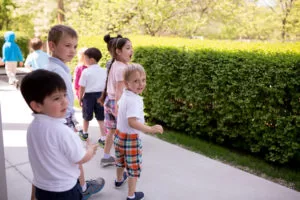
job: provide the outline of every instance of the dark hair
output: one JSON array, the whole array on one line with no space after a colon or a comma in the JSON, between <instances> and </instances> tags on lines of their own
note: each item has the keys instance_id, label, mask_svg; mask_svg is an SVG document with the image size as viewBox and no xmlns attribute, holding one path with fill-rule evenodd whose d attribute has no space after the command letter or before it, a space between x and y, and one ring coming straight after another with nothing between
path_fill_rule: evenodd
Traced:
<instances>
[{"instance_id":1,"label":"dark hair","mask_svg":"<svg viewBox=\"0 0 300 200\"><path fill-rule=\"evenodd\" d=\"M59 44L58 43L63 36L66 35L71 36L73 38L78 38L77 32L71 27L64 25L56 25L52 27L51 28L48 34L48 41L51 41L55 43L55 44Z\"/></svg>"},{"instance_id":2,"label":"dark hair","mask_svg":"<svg viewBox=\"0 0 300 200\"><path fill-rule=\"evenodd\" d=\"M46 70L42 69L38 69L27 74L22 80L20 89L23 97L30 108L36 113L30 106L30 103L33 101L43 104L44 99L56 91L66 91L66 86L64 80L56 73Z\"/></svg>"},{"instance_id":3,"label":"dark hair","mask_svg":"<svg viewBox=\"0 0 300 200\"><path fill-rule=\"evenodd\" d=\"M102 57L102 55L99 49L98 49L94 47L90 48L88 48L88 49L84 51L84 56L85 54L88 58L92 58L96 60L95 61L98 63Z\"/></svg>"},{"instance_id":4,"label":"dark hair","mask_svg":"<svg viewBox=\"0 0 300 200\"><path fill-rule=\"evenodd\" d=\"M112 50L112 54L115 59L117 59L117 54L116 50L118 49L121 50L125 45L128 41L131 41L127 38L116 38L113 42Z\"/></svg>"},{"instance_id":5,"label":"dark hair","mask_svg":"<svg viewBox=\"0 0 300 200\"><path fill-rule=\"evenodd\" d=\"M43 44L40 38L34 38L30 40L30 46L33 50L37 50L41 49L41 48Z\"/></svg>"},{"instance_id":6,"label":"dark hair","mask_svg":"<svg viewBox=\"0 0 300 200\"><path fill-rule=\"evenodd\" d=\"M110 35L109 34L104 36L104 40L107 44L107 48L110 53L111 53L112 57L112 59L109 67L107 73L107 77L104 91L103 91L101 96L100 98L100 102L103 106L104 104L104 102L107 95L107 87L109 74L111 69L112 65L116 59L116 49L122 49L124 45L125 45L127 41L131 41L127 38L124 38L120 35L114 38L110 37Z\"/></svg>"},{"instance_id":7,"label":"dark hair","mask_svg":"<svg viewBox=\"0 0 300 200\"><path fill-rule=\"evenodd\" d=\"M122 35L118 34L116 37L112 37L108 34L106 35L105 35L103 39L104 39L104 40L107 44L107 49L112 55L112 50L114 42L115 39L119 38L123 38Z\"/></svg>"}]
</instances>

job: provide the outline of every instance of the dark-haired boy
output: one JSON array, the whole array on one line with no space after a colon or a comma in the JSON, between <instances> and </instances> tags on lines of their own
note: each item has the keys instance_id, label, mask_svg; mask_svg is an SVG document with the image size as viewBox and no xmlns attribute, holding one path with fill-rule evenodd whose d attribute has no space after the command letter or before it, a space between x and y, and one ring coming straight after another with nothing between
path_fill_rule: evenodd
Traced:
<instances>
[{"instance_id":1,"label":"dark-haired boy","mask_svg":"<svg viewBox=\"0 0 300 200\"><path fill-rule=\"evenodd\" d=\"M88 48L84 53L84 61L88 68L83 71L81 77L79 81L80 89L79 95L80 105L82 105L83 121L83 133L80 135L83 140L86 140L88 137L88 131L89 123L93 118L94 113L96 118L99 125L100 131L100 137L98 141L100 146L104 146L105 141L104 116L104 110L103 106L98 103L97 100L101 95L105 87L107 74L106 69L102 68L97 63L101 60L102 55L99 49L95 48Z\"/></svg>"},{"instance_id":2,"label":"dark-haired boy","mask_svg":"<svg viewBox=\"0 0 300 200\"><path fill-rule=\"evenodd\" d=\"M89 161L94 156L97 149L97 145L87 143L87 150L83 149L80 139L71 129L65 125L65 115L68 105L68 101L66 97L66 86L64 80L57 74L43 69L39 69L29 73L23 78L21 86L21 93L29 107L32 109L34 118L27 130L27 141L29 160L32 168L33 176L33 184L35 187L35 197L40 200L55 200L59 199L70 200L82 200L82 193L78 178L80 174L79 166Z\"/></svg>"}]
</instances>

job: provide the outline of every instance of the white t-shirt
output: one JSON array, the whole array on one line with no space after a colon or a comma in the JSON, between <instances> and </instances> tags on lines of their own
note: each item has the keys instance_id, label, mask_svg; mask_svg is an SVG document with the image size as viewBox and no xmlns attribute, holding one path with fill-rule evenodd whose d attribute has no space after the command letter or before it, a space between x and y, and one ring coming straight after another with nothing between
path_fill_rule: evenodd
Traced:
<instances>
[{"instance_id":1,"label":"white t-shirt","mask_svg":"<svg viewBox=\"0 0 300 200\"><path fill-rule=\"evenodd\" d=\"M118 102L118 106L119 106L118 110L117 125L117 129L121 132L123 132L129 134L138 134L143 133L143 132L133 128L129 126L128 122L128 118L132 117L136 117L138 121L142 123L143 124L145 123L144 116L143 107L144 109L143 99L142 97L126 89L125 88L120 99Z\"/></svg>"},{"instance_id":2,"label":"white t-shirt","mask_svg":"<svg viewBox=\"0 0 300 200\"><path fill-rule=\"evenodd\" d=\"M79 85L83 87L85 87L85 93L98 92L103 92L105 87L107 74L106 69L105 69L101 67L97 64L93 64L95 65L90 65L89 67L82 71L82 73L79 81Z\"/></svg>"},{"instance_id":3,"label":"white t-shirt","mask_svg":"<svg viewBox=\"0 0 300 200\"><path fill-rule=\"evenodd\" d=\"M33 173L33 184L39 188L48 191L60 192L69 190L74 187L80 174L79 165L74 163L81 161L86 152L79 138L68 126L64 124L65 119L61 118L53 118L49 116L41 114L33 114L34 118L27 130L27 142L29 159Z\"/></svg>"},{"instance_id":4,"label":"white t-shirt","mask_svg":"<svg viewBox=\"0 0 300 200\"><path fill-rule=\"evenodd\" d=\"M114 61L114 62L111 67L108 78L107 91L107 92L109 99L115 99L116 87L117 82L125 80L124 79L123 75L124 73L125 68L126 70L127 65L119 61Z\"/></svg>"}]
</instances>

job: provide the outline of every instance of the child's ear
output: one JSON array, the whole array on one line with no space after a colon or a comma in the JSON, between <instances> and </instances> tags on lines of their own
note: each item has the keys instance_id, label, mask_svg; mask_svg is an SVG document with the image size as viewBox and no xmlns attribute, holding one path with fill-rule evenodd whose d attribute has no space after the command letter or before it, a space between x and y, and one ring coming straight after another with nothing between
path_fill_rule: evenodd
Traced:
<instances>
[{"instance_id":1,"label":"child's ear","mask_svg":"<svg viewBox=\"0 0 300 200\"><path fill-rule=\"evenodd\" d=\"M123 52L119 49L116 49L116 54L119 55Z\"/></svg>"},{"instance_id":2,"label":"child's ear","mask_svg":"<svg viewBox=\"0 0 300 200\"><path fill-rule=\"evenodd\" d=\"M48 44L49 50L52 52L53 51L55 47L55 43L53 41L49 41Z\"/></svg>"},{"instance_id":3,"label":"child's ear","mask_svg":"<svg viewBox=\"0 0 300 200\"><path fill-rule=\"evenodd\" d=\"M38 113L42 112L41 111L41 104L36 102L37 101L31 101L30 104L29 104L32 109L33 110Z\"/></svg>"},{"instance_id":4,"label":"child's ear","mask_svg":"<svg viewBox=\"0 0 300 200\"><path fill-rule=\"evenodd\" d=\"M128 83L125 79L124 83L126 88L128 89Z\"/></svg>"}]
</instances>

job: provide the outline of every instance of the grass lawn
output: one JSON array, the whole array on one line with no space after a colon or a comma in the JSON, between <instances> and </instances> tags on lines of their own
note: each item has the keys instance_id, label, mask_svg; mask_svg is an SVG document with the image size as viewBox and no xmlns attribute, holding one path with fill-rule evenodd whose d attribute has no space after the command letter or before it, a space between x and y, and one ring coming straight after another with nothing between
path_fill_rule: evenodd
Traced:
<instances>
[{"instance_id":1,"label":"grass lawn","mask_svg":"<svg viewBox=\"0 0 300 200\"><path fill-rule=\"evenodd\" d=\"M253 174L293 189L299 191L300 191L300 170L295 168L291 168L280 166L276 166L269 163L260 158L255 157L251 155L243 153L224 147L218 145L213 143L202 140L198 138L194 138L180 133L175 131L165 130L164 134L160 134L154 135L157 137L171 143L176 144L182 147L187 149L201 154L211 158L217 160Z\"/></svg>"}]
</instances>

